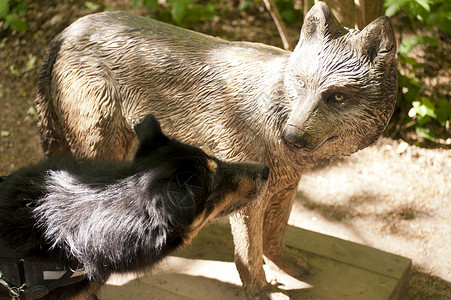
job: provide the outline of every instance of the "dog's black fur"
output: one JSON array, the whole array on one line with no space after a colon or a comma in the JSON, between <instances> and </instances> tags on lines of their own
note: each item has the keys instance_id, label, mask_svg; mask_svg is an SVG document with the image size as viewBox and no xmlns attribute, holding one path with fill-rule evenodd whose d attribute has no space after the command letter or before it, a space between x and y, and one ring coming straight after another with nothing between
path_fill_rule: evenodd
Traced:
<instances>
[{"instance_id":1,"label":"dog's black fur","mask_svg":"<svg viewBox=\"0 0 451 300\"><path fill-rule=\"evenodd\" d=\"M268 169L265 164L251 163L228 163L217 160L199 149L170 139L163 134L154 116L149 116L135 128L140 144L132 162L101 162L93 160L81 160L65 157L48 159L40 163L23 168L0 181L0 239L28 260L49 261L75 266L82 265L87 273L87 278L78 283L55 289L43 298L49 299L68 299L76 297L95 299L97 290L108 278L112 272L143 271L192 239L200 228L216 217L224 216L241 208L260 196L268 176Z\"/></svg>"}]
</instances>

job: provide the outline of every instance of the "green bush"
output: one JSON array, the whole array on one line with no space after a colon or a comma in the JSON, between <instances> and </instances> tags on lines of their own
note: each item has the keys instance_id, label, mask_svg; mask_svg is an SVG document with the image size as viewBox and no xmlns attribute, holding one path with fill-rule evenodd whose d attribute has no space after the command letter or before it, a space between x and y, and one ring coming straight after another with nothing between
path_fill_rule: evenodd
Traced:
<instances>
[{"instance_id":1,"label":"green bush","mask_svg":"<svg viewBox=\"0 0 451 300\"><path fill-rule=\"evenodd\" d=\"M27 12L27 2L24 0L0 0L0 23L2 23L2 30L10 29L19 32L25 32L27 29L27 25L24 18Z\"/></svg>"},{"instance_id":2,"label":"green bush","mask_svg":"<svg viewBox=\"0 0 451 300\"><path fill-rule=\"evenodd\" d=\"M303 12L295 9L294 2L293 0L273 0L276 5L279 11L281 18L286 22L290 23L294 23L298 21L299 17L303 15ZM244 10L255 7L255 3L261 2L262 1L248 0L242 0L244 1L240 1L239 9Z\"/></svg>"},{"instance_id":3,"label":"green bush","mask_svg":"<svg viewBox=\"0 0 451 300\"><path fill-rule=\"evenodd\" d=\"M406 111L407 111L406 122L413 125L417 134L426 140L435 141L436 137L432 127L432 122L436 122L443 127L448 126L451 119L451 106L448 100L443 98L435 99L430 99L424 96L421 84L417 77L418 72L423 66L415 59L409 55L414 47L420 45L426 45L429 47L437 47L439 42L437 39L431 37L415 35L417 36L406 37L402 39L398 51L399 63L409 71L405 72L398 72L399 82L398 101L398 105ZM403 12L407 15L411 22L412 29L416 30L417 24L421 25L428 29L431 29L436 26L445 34L451 35L451 2L448 0L385 0L386 13L389 17L398 13Z\"/></svg>"},{"instance_id":4,"label":"green bush","mask_svg":"<svg viewBox=\"0 0 451 300\"><path fill-rule=\"evenodd\" d=\"M157 0L130 0L134 8L139 7L143 7L156 14L156 18L163 21L171 21L180 26L187 27L200 21L207 21L212 19L216 16L215 5L210 2L205 5L198 4L195 0L166 0L166 7L160 7Z\"/></svg>"},{"instance_id":5,"label":"green bush","mask_svg":"<svg viewBox=\"0 0 451 300\"><path fill-rule=\"evenodd\" d=\"M402 11L408 16L414 29L416 28L416 22L417 20L427 28L431 28L436 26L446 34L451 35L451 1L447 0L385 0L386 15L390 17L393 16Z\"/></svg>"}]
</instances>

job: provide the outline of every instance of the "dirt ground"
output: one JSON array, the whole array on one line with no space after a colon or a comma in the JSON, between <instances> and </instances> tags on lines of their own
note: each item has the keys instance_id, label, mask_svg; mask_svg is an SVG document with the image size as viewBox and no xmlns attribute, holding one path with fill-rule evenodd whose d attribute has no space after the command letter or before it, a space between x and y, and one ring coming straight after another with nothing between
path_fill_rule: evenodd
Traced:
<instances>
[{"instance_id":1,"label":"dirt ground","mask_svg":"<svg viewBox=\"0 0 451 300\"><path fill-rule=\"evenodd\" d=\"M445 145L441 148L425 148L410 146L399 140L382 137L376 144L349 157L343 158L324 166L319 166L303 175L290 220L290 224L364 244L407 257L414 260L407 299L451 299L451 150ZM0 33L0 175L5 175L22 166L42 158L36 122L35 111L33 107L39 67L49 42L61 30L79 17L93 12L84 6L85 1L67 0L56 2L40 0L29 3L28 30L25 34ZM236 10L221 11L214 20L197 26L196 30L233 40L250 40L281 46L280 39L268 13L256 9L252 14ZM440 82L449 100L450 74L449 51L440 62L433 62L440 71ZM108 0L103 2L105 6L117 9L130 9L128 0ZM299 33L298 25L289 26L290 35L296 40ZM431 90L437 88L432 79ZM444 41L449 49L449 39Z\"/></svg>"}]
</instances>

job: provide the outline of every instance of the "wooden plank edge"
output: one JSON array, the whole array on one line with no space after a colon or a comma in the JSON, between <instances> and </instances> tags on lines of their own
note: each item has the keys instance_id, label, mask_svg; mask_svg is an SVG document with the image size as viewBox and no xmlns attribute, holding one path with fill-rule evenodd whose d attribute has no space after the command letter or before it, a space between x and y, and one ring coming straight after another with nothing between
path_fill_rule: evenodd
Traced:
<instances>
[{"instance_id":1,"label":"wooden plank edge","mask_svg":"<svg viewBox=\"0 0 451 300\"><path fill-rule=\"evenodd\" d=\"M335 237L315 232L292 226L288 226L286 233L286 245L294 248L338 261L363 269L397 279L402 278L404 274L411 264L411 259L404 257L368 246L345 240ZM373 260L376 256L377 260Z\"/></svg>"},{"instance_id":2,"label":"wooden plank edge","mask_svg":"<svg viewBox=\"0 0 451 300\"><path fill-rule=\"evenodd\" d=\"M410 263L405 270L394 289L390 296L389 296L388 300L395 300L402 299L403 296L407 294L408 288L408 283L410 279L410 274L412 267L412 261L410 261Z\"/></svg>"}]
</instances>

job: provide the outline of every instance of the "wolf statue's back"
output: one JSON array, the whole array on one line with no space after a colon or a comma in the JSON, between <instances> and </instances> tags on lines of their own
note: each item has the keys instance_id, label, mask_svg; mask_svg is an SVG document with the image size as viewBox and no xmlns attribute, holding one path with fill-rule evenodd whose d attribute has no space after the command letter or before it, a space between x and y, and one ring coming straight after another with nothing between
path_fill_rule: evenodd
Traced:
<instances>
[{"instance_id":1,"label":"wolf statue's back","mask_svg":"<svg viewBox=\"0 0 451 300\"><path fill-rule=\"evenodd\" d=\"M394 108L397 90L396 45L392 28L387 17L378 18L360 32L343 28L324 3L318 2L307 15L294 53L258 43L231 42L122 12L104 12L82 18L66 29L53 40L41 71L37 102L42 145L47 156L71 152L82 157L125 158L133 139L133 126L151 112L157 117L166 133L183 141L197 145L207 145L217 157L229 160L254 160L264 162L271 168L268 186L260 209L241 213L231 219L235 248L235 262L246 290L250 295L258 292L267 284L261 262L263 255L293 276L299 276L308 269L305 263L283 253L284 234L297 186L303 171L314 165L344 155L349 155L373 143L387 125Z\"/></svg>"}]
</instances>

